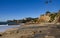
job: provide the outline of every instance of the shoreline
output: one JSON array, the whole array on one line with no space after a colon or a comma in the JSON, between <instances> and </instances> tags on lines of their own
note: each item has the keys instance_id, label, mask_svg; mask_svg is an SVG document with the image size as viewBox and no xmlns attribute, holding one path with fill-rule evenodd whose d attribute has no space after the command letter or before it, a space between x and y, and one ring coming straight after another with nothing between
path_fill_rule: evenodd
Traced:
<instances>
[{"instance_id":1,"label":"shoreline","mask_svg":"<svg viewBox=\"0 0 60 38\"><path fill-rule=\"evenodd\" d=\"M56 36L60 34L59 30L60 32L60 30L56 27L60 25L60 22L59 24L57 23L58 24L50 23L44 23L42 24L32 24L26 25L28 24L24 25L26 24L20 26L20 27L8 29L4 32L0 34L1 35L3 36L0 36L2 38L20 38L24 37L22 38L32 37L30 38L34 37L38 38L37 37L41 38L40 37L45 37L46 36L51 37L49 36L47 35L54 35L52 37L56 37L54 36L58 37ZM53 27L53 28L52 29L52 27ZM55 33L56 33L56 34L55 35ZM13 37L13 35L14 35L14 36ZM40 35L41 35L42 36L40 36Z\"/></svg>"}]
</instances>

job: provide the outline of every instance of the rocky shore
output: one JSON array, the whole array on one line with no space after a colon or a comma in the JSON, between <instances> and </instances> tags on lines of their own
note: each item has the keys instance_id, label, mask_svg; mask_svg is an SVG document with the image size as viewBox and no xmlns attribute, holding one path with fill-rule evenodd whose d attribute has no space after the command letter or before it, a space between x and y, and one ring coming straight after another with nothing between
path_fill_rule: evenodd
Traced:
<instances>
[{"instance_id":1,"label":"rocky shore","mask_svg":"<svg viewBox=\"0 0 60 38\"><path fill-rule=\"evenodd\" d=\"M34 24L36 25L32 24L34 25L25 25L15 28L9 29L2 33L0 33L0 38L60 38L60 24Z\"/></svg>"}]
</instances>

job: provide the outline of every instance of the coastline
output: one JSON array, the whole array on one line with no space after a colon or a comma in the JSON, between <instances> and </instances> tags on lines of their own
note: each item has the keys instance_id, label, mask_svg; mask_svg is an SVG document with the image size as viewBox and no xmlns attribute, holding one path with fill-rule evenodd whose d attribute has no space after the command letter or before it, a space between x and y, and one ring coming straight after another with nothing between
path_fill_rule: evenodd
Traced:
<instances>
[{"instance_id":1,"label":"coastline","mask_svg":"<svg viewBox=\"0 0 60 38\"><path fill-rule=\"evenodd\" d=\"M19 27L15 28L8 29L6 31L1 34L0 35L2 35L2 36L0 36L1 38L28 38L29 36L30 38L36 38L39 37L40 38L42 37L42 38L47 36L47 37L50 37L51 34L51 37L53 37L53 38L57 37L57 36L60 37L58 36L60 34L60 32L59 32L60 30L57 28L57 25L59 27L60 24L59 23L54 24L54 23L43 23L43 24L29 24L29 25L28 24L24 24ZM54 27L52 28L52 27ZM53 33L53 32L55 32ZM54 34L54 33L56 33ZM58 30L57 29L58 29ZM52 33L51 32L52 32ZM14 36L13 35L14 35ZM40 36L41 35L41 36ZM48 36L49 35L49 36Z\"/></svg>"}]
</instances>

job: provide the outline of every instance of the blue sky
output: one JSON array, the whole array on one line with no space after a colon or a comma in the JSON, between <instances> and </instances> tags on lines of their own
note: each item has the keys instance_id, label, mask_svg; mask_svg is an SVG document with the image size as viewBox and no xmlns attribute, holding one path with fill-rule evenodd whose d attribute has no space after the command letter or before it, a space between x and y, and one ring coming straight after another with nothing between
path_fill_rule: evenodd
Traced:
<instances>
[{"instance_id":1,"label":"blue sky","mask_svg":"<svg viewBox=\"0 0 60 38\"><path fill-rule=\"evenodd\" d=\"M40 15L45 13L45 12L49 10L49 11L53 12L57 12L60 8L60 0L52 0L52 3L49 3L47 6L45 3L46 0L0 0L0 21L4 21L9 20L18 19L16 20L21 19L27 17L35 17L33 18L37 17L41 16Z\"/></svg>"}]
</instances>

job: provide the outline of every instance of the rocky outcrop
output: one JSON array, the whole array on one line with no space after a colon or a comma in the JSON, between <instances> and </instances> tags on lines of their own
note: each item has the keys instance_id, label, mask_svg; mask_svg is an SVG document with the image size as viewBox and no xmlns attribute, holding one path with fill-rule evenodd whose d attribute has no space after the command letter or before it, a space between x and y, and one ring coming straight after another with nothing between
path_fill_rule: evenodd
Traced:
<instances>
[{"instance_id":1,"label":"rocky outcrop","mask_svg":"<svg viewBox=\"0 0 60 38\"><path fill-rule=\"evenodd\" d=\"M60 16L56 16L53 22L56 23L60 23Z\"/></svg>"},{"instance_id":2,"label":"rocky outcrop","mask_svg":"<svg viewBox=\"0 0 60 38\"><path fill-rule=\"evenodd\" d=\"M46 15L42 15L44 16L40 16L38 20L40 22L48 22L50 19L50 17Z\"/></svg>"}]
</instances>

